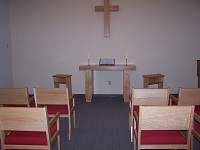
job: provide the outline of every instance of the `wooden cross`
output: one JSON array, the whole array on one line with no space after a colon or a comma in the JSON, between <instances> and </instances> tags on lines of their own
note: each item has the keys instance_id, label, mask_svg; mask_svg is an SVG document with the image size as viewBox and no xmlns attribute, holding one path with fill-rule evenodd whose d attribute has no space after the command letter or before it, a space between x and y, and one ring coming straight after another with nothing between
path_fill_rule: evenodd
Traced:
<instances>
[{"instance_id":1,"label":"wooden cross","mask_svg":"<svg viewBox=\"0 0 200 150\"><path fill-rule=\"evenodd\" d=\"M104 10L104 37L109 37L110 35L110 11L119 11L119 5L111 5L109 4L109 0L104 0L104 6L95 6L95 12L103 12Z\"/></svg>"}]
</instances>

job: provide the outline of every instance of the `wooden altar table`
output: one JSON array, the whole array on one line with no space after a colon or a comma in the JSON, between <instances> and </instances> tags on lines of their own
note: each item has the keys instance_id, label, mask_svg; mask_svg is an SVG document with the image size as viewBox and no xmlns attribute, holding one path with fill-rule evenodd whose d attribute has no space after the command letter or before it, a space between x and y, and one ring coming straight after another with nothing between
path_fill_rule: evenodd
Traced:
<instances>
[{"instance_id":1,"label":"wooden altar table","mask_svg":"<svg viewBox=\"0 0 200 150\"><path fill-rule=\"evenodd\" d=\"M86 102L91 102L92 98L93 90L93 71L123 71L123 96L124 102L129 102L130 100L130 71L134 71L136 70L136 66L134 65L116 65L112 66L108 65L103 66L95 65L81 65L80 67L79 65L79 70L84 71L85 71L85 96Z\"/></svg>"}]
</instances>

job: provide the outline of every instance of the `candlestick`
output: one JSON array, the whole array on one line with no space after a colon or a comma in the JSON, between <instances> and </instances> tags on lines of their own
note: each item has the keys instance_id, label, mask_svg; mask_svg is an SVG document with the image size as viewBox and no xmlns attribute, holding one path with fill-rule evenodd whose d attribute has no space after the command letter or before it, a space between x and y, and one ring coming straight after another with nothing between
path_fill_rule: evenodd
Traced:
<instances>
[{"instance_id":1,"label":"candlestick","mask_svg":"<svg viewBox=\"0 0 200 150\"><path fill-rule=\"evenodd\" d=\"M88 51L88 67L90 64L90 56Z\"/></svg>"},{"instance_id":2,"label":"candlestick","mask_svg":"<svg viewBox=\"0 0 200 150\"><path fill-rule=\"evenodd\" d=\"M126 60L126 66L127 64L127 58Z\"/></svg>"}]
</instances>

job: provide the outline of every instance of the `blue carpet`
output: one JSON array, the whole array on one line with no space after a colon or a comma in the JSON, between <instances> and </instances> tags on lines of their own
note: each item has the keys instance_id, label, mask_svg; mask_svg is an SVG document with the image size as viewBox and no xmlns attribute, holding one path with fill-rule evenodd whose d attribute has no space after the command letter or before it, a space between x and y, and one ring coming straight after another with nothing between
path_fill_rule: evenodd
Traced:
<instances>
[{"instance_id":1,"label":"blue carpet","mask_svg":"<svg viewBox=\"0 0 200 150\"><path fill-rule=\"evenodd\" d=\"M86 103L84 98L76 98L76 117L77 125L76 129L72 128L72 136L70 142L68 139L68 123L66 119L61 119L61 140L62 150L66 149L67 150L132 150L132 144L130 141L130 133L128 129L128 107L129 107L128 103L124 103L122 99L116 98L112 99L108 98L104 99L95 98L91 103ZM54 145L54 149L57 149L56 145Z\"/></svg>"}]
</instances>

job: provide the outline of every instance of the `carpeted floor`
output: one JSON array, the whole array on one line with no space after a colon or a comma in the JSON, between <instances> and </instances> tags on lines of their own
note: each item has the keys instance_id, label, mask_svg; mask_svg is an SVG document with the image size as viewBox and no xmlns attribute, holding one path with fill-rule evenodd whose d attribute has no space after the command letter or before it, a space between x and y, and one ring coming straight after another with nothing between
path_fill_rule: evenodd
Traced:
<instances>
[{"instance_id":1,"label":"carpeted floor","mask_svg":"<svg viewBox=\"0 0 200 150\"><path fill-rule=\"evenodd\" d=\"M61 138L62 150L132 150L132 144L130 141L130 133L128 129L128 109L129 105L128 103L124 103L122 98L109 98L101 97L99 98L94 98L91 103L87 103L84 98L76 98L76 106L77 128L75 129L72 128L72 136L70 141L68 141L68 127L67 123L68 123L66 119L61 119ZM54 145L54 149L57 149L56 145Z\"/></svg>"},{"instance_id":2,"label":"carpeted floor","mask_svg":"<svg viewBox=\"0 0 200 150\"><path fill-rule=\"evenodd\" d=\"M77 129L72 128L72 136L70 142L68 139L68 123L66 119L61 119L61 149L64 150L133 150L133 146L130 140L130 132L128 129L128 109L129 105L128 103L124 103L122 97L110 97L100 96L94 97L91 103L87 103L82 95L76 98L76 105ZM200 144L195 140L194 150L200 150ZM54 150L58 149L56 144L53 147Z\"/></svg>"}]
</instances>

